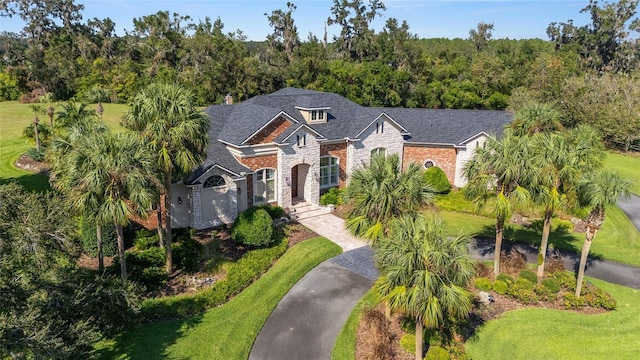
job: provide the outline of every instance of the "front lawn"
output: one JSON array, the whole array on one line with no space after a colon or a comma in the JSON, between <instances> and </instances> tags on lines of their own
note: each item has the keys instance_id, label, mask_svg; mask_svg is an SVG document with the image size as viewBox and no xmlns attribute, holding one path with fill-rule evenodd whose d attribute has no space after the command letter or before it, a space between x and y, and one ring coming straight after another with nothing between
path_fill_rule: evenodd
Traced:
<instances>
[{"instance_id":1,"label":"front lawn","mask_svg":"<svg viewBox=\"0 0 640 360\"><path fill-rule=\"evenodd\" d=\"M632 181L632 186L631 191L637 195L640 195L640 155L623 155L621 154L608 152L605 162L605 167L616 171L624 177Z\"/></svg>"},{"instance_id":2,"label":"front lawn","mask_svg":"<svg viewBox=\"0 0 640 360\"><path fill-rule=\"evenodd\" d=\"M31 140L23 137L22 133L25 127L32 124L34 117L33 111L29 108L29 104L22 104L16 101L0 102L0 147L0 183L10 182L16 180L28 190L46 190L48 187L48 178L40 174L33 174L14 167L15 161L30 148L36 147ZM119 123L127 108L125 104L105 104L103 118L108 127L112 129L120 129ZM39 114L40 122L49 124L49 117L45 114ZM61 110L61 105L53 104L57 112ZM95 105L89 105L89 109L95 109ZM45 108L49 105L47 104L40 104Z\"/></svg>"},{"instance_id":3,"label":"front lawn","mask_svg":"<svg viewBox=\"0 0 640 360\"><path fill-rule=\"evenodd\" d=\"M310 270L323 261L339 254L341 250L339 246L324 238L315 238L296 245L286 252L267 273L237 296L225 304L208 311L201 315L181 320L164 322L146 325L121 334L115 338L101 342L97 347L99 358L107 359L246 359L258 333L278 303L294 284Z\"/></svg>"},{"instance_id":4,"label":"front lawn","mask_svg":"<svg viewBox=\"0 0 640 360\"><path fill-rule=\"evenodd\" d=\"M524 309L506 313L500 318L484 324L466 344L467 353L474 359L509 359L513 360L522 359L636 359L640 353L640 316L640 291L633 289L589 278L592 283L610 293L618 302L618 310L596 315L590 315L571 312L537 308Z\"/></svg>"}]
</instances>

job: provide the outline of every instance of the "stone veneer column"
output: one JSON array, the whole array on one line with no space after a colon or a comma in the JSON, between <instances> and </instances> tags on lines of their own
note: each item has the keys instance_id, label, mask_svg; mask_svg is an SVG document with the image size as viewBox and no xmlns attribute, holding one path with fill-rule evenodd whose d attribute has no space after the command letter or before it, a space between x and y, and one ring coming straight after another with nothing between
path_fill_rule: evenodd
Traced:
<instances>
[{"instance_id":1,"label":"stone veneer column","mask_svg":"<svg viewBox=\"0 0 640 360\"><path fill-rule=\"evenodd\" d=\"M201 190L201 186L196 186L191 188L192 194L192 203L191 205L193 210L192 225L193 228L198 230L204 228L202 222L202 207Z\"/></svg>"}]
</instances>

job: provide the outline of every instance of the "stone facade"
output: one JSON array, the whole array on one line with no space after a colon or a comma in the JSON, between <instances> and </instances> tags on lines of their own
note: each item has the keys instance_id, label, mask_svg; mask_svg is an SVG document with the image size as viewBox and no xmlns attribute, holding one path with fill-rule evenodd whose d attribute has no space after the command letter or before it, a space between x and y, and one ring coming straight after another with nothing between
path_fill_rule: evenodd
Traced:
<instances>
[{"instance_id":1,"label":"stone facade","mask_svg":"<svg viewBox=\"0 0 640 360\"><path fill-rule=\"evenodd\" d=\"M462 187L467 184L467 180L462 171L467 161L468 161L472 158L476 148L483 146L488 139L486 135L482 134L468 141L467 141L464 148L458 148L455 161L456 172L455 173L456 175L453 184L457 187Z\"/></svg>"},{"instance_id":2,"label":"stone facade","mask_svg":"<svg viewBox=\"0 0 640 360\"><path fill-rule=\"evenodd\" d=\"M401 160L403 157L403 151L404 137L399 129L383 117L380 117L377 121L366 128L359 136L360 141L354 142L350 142L347 151L347 156L348 160L346 168L347 177L356 169L369 164L371 157L371 151L377 148L385 148L387 155L394 154L398 154Z\"/></svg>"},{"instance_id":3,"label":"stone facade","mask_svg":"<svg viewBox=\"0 0 640 360\"><path fill-rule=\"evenodd\" d=\"M305 164L309 166L303 168L303 172L298 174L298 197L304 198L308 202L315 204L319 204L319 181L318 183L320 145L315 135L301 128L290 136L287 144L283 144L279 149L277 159L278 165L276 177L277 177L277 194L278 204L283 207L288 207L292 205L292 172L292 168L298 165ZM304 136L306 140L304 144L299 145L295 142L298 136ZM300 178L306 171L306 175L301 180Z\"/></svg>"},{"instance_id":4,"label":"stone facade","mask_svg":"<svg viewBox=\"0 0 640 360\"><path fill-rule=\"evenodd\" d=\"M425 161L430 160L434 162L434 164L442 169L446 175L450 183L453 184L456 177L456 150L453 146L447 147L441 146L443 147L420 145L404 145L404 153L402 161L404 170L412 162L419 164L424 170L424 165Z\"/></svg>"}]
</instances>

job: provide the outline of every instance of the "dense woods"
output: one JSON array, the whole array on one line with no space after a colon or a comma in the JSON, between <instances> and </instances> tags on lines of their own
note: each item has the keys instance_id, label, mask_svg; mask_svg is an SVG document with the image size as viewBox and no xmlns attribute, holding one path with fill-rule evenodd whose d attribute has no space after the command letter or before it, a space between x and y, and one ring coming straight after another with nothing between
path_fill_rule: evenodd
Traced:
<instances>
[{"instance_id":1,"label":"dense woods","mask_svg":"<svg viewBox=\"0 0 640 360\"><path fill-rule=\"evenodd\" d=\"M637 0L601 3L592 0L582 11L591 14L591 23L575 25L572 20L560 19L547 27L548 39L492 39L493 24L480 22L467 39L419 39L402 19L388 18L382 29L372 29L371 22L385 12L385 5L380 0L334 1L326 21L338 34L329 40L326 34L309 34L305 40L298 32L295 21L296 4L288 3L264 16L273 31L261 42L247 41L241 30L227 31L223 19L211 17L196 19L164 11L132 19L133 28L122 36L116 35L112 19L82 19L83 4L60 0L3 0L0 15L21 17L27 25L20 34L3 32L0 36L0 99L29 102L48 92L55 101L74 99L86 102L129 102L135 94L154 80L180 84L196 94L198 105L220 104L227 93L241 100L289 86L334 92L367 106L491 109L518 108L528 101L544 102L557 106L564 124L588 123L601 129L609 145L624 150L637 149L640 129L638 93L639 20L636 16ZM618 120L623 115L625 124L612 127L612 112ZM613 103L615 109L607 110L603 104Z\"/></svg>"}]
</instances>

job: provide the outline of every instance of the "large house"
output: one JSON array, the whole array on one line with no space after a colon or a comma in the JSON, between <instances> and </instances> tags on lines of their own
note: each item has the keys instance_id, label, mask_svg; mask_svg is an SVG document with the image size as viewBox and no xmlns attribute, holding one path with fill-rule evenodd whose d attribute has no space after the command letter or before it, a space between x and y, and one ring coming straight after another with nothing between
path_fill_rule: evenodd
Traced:
<instances>
[{"instance_id":1,"label":"large house","mask_svg":"<svg viewBox=\"0 0 640 360\"><path fill-rule=\"evenodd\" d=\"M235 105L229 95L224 104L211 106L205 110L210 119L209 137L210 143L204 163L187 178L172 187L173 226L202 229L232 222L241 211L255 204L274 203L286 208L299 200L318 205L320 194L332 187L343 187L354 170L368 163L375 153L399 154L404 168L411 162L417 162L425 168L436 166L442 168L453 185L461 188L467 182L462 173L463 165L472 155L476 147L481 146L491 134L500 134L505 125L511 122L512 114L503 111L384 108L363 107L337 94L292 88L286 88L267 95L257 96Z\"/></svg>"}]
</instances>

